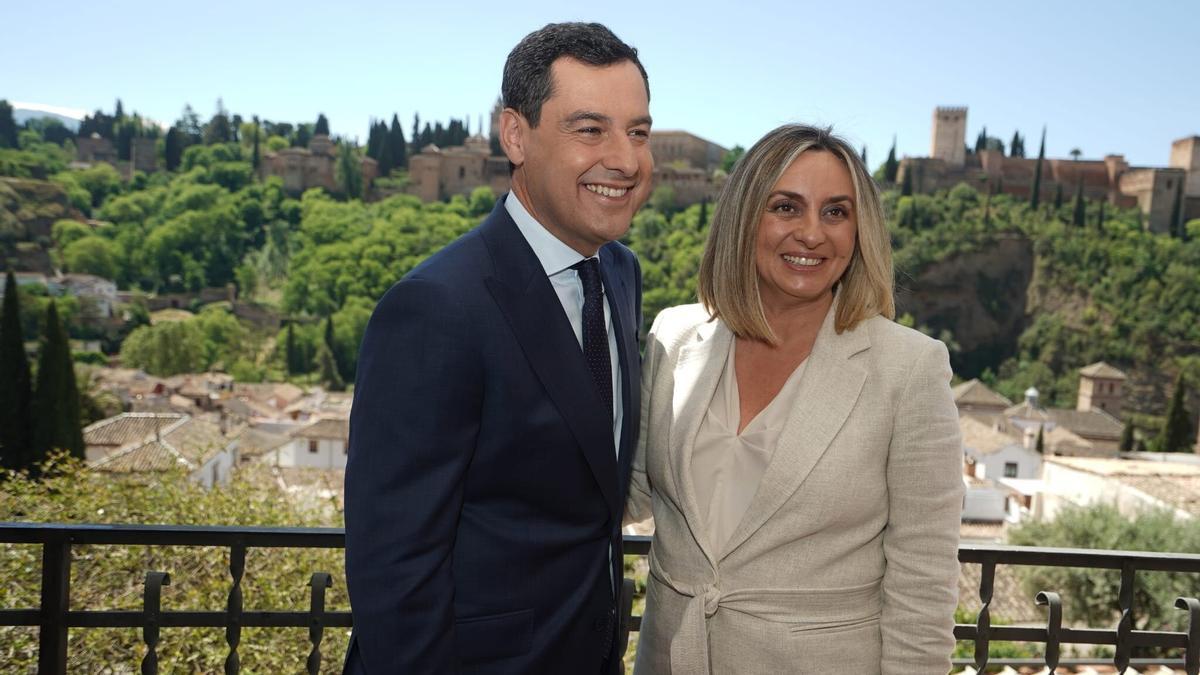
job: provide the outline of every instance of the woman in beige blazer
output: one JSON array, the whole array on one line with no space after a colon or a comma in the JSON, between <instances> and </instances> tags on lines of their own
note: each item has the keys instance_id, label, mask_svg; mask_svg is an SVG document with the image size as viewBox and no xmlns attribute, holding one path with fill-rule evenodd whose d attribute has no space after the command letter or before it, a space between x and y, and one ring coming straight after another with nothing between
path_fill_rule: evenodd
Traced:
<instances>
[{"instance_id":1,"label":"woman in beige blazer","mask_svg":"<svg viewBox=\"0 0 1200 675\"><path fill-rule=\"evenodd\" d=\"M826 130L790 124L770 132L738 162L717 205L699 276L700 304L671 308L658 315L648 338L643 368L642 417L627 518L632 523L653 516L656 529L636 665L636 675L758 673L941 675L949 671L958 569L956 554L962 498L961 447L944 344L895 323L889 234L884 223L879 193L852 147Z\"/></svg>"}]
</instances>

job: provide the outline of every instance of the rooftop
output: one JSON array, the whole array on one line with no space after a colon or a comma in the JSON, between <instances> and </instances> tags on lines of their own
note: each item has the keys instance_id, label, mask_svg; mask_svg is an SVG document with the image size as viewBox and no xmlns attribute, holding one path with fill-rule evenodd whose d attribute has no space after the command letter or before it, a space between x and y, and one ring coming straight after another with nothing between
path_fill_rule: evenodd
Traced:
<instances>
[{"instance_id":1,"label":"rooftop","mask_svg":"<svg viewBox=\"0 0 1200 675\"><path fill-rule=\"evenodd\" d=\"M1100 361L1084 367L1080 369L1080 374L1088 377L1112 379L1127 380L1127 375L1118 369L1103 361Z\"/></svg>"}]
</instances>

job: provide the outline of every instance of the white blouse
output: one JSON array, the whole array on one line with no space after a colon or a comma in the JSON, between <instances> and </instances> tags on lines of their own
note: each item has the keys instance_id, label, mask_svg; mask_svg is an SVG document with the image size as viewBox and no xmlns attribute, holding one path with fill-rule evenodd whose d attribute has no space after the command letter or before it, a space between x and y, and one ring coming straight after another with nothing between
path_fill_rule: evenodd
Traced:
<instances>
[{"instance_id":1,"label":"white blouse","mask_svg":"<svg viewBox=\"0 0 1200 675\"><path fill-rule=\"evenodd\" d=\"M747 511L773 455L781 431L794 403L795 394L804 372L807 358L793 371L772 401L752 419L741 432L737 433L740 417L740 399L735 368L736 340L731 340L725 366L705 416L698 431L693 450L691 469L696 498L710 544L719 555Z\"/></svg>"}]
</instances>

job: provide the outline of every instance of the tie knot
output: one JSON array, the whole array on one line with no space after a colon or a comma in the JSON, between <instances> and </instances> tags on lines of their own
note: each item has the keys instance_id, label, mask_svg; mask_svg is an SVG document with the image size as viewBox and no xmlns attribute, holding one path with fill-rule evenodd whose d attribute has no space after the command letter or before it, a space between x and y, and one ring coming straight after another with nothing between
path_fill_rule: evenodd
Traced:
<instances>
[{"instance_id":1,"label":"tie knot","mask_svg":"<svg viewBox=\"0 0 1200 675\"><path fill-rule=\"evenodd\" d=\"M572 266L579 275L585 296L601 291L602 286L598 258L592 257L580 261Z\"/></svg>"}]
</instances>

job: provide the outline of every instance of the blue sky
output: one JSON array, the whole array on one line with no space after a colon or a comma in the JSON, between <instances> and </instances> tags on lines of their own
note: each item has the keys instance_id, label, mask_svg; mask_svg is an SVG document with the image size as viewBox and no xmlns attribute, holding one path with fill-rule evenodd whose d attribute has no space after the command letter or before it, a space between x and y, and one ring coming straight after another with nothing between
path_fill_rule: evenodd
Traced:
<instances>
[{"instance_id":1,"label":"blue sky","mask_svg":"<svg viewBox=\"0 0 1200 675\"><path fill-rule=\"evenodd\" d=\"M6 2L0 53L0 98L80 109L111 108L119 96L126 108L162 121L173 121L188 102L206 119L220 96L230 111L277 120L310 121L324 111L335 133L365 139L369 118L399 114L407 134L415 111L428 121L469 116L472 130L495 102L506 52L528 31L554 20L599 20L639 49L651 80L651 110L658 129L686 129L726 146L748 145L775 125L792 120L830 124L857 144L867 144L872 166L883 159L895 133L900 155L928 154L932 108L938 105L969 105L968 143L983 126L1007 144L1015 128L1025 134L1027 152L1035 153L1042 124L1048 127L1047 154L1063 158L1077 146L1087 159L1120 152L1134 165L1166 165L1171 140L1200 132L1200 79L1196 59L1200 4L1191 0L1127 2L826 2L609 2L588 6L530 0L503 3L466 0L432 3L362 2L152 2L136 0L107 3L71 1L46 4Z\"/></svg>"}]
</instances>

